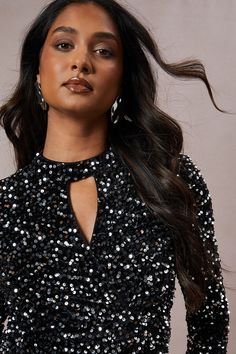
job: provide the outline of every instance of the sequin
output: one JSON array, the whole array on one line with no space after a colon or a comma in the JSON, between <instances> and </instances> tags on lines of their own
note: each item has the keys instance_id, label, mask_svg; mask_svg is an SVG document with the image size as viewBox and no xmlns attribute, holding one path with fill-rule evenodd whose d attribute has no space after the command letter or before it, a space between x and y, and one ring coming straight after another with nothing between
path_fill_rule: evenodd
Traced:
<instances>
[{"instance_id":1,"label":"sequin","mask_svg":"<svg viewBox=\"0 0 236 354\"><path fill-rule=\"evenodd\" d=\"M1 322L6 321L1 337L0 353L22 353L58 354L67 353L90 354L133 354L144 353L163 354L168 353L170 334L170 313L173 303L176 275L173 238L171 230L161 220L153 217L137 193L128 168L121 160L114 147L109 146L103 153L85 160L68 163L46 159L41 152L37 152L31 163L0 182L1 211L0 216L1 279L0 283L1 301ZM228 333L228 303L225 294L221 272L216 269L220 262L213 227L214 222L210 196L204 180L200 172L187 155L180 154L181 168L177 176L183 178L194 193L199 210L198 218L206 248L209 242L215 245L208 250L212 253L216 270L212 281L208 284L206 300L201 309L192 316L186 315L188 327L188 354L226 353ZM96 222L90 244L84 239L70 206L67 185L71 182L83 179L93 175L96 181L98 196L98 210Z\"/></svg>"}]
</instances>

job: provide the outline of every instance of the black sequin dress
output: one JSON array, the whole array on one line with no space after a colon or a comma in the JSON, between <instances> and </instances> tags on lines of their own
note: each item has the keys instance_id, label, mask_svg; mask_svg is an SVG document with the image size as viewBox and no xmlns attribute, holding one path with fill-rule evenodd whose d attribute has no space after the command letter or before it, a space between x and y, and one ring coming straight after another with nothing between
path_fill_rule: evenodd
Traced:
<instances>
[{"instance_id":1,"label":"black sequin dress","mask_svg":"<svg viewBox=\"0 0 236 354\"><path fill-rule=\"evenodd\" d=\"M174 295L176 275L172 234L166 225L152 216L145 204L137 194L128 168L121 160L110 144L103 153L85 160L69 163L50 160L38 151L30 164L0 181L0 232L1 270L0 274L1 312L1 320L4 324L0 345L0 353L22 354L29 353L52 354L73 353L82 354L135 354L142 353L167 354L170 335L170 314ZM214 276L214 281L209 282L206 300L201 309L193 315L186 314L188 329L188 354L221 354L226 353L228 334L228 305L220 269ZM68 190L69 183L89 176L93 176L96 182L98 195L98 209L91 242L89 244L82 235L71 206ZM198 218L202 231L202 237L212 243L214 251L213 258L216 264L220 261L214 236L213 216L210 196L206 185L200 172L187 155L180 154L180 177L184 179L192 190L199 208Z\"/></svg>"}]
</instances>

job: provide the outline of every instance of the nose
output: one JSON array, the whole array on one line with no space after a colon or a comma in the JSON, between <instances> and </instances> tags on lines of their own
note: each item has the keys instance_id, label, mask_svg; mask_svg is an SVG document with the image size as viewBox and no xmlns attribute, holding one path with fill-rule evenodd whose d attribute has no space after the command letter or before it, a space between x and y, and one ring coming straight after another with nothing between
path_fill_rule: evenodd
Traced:
<instances>
[{"instance_id":1,"label":"nose","mask_svg":"<svg viewBox=\"0 0 236 354\"><path fill-rule=\"evenodd\" d=\"M92 70L92 65L90 60L88 57L87 53L83 53L81 49L79 54L78 50L72 58L71 67L72 72L73 71L77 71L81 72L90 73Z\"/></svg>"}]
</instances>

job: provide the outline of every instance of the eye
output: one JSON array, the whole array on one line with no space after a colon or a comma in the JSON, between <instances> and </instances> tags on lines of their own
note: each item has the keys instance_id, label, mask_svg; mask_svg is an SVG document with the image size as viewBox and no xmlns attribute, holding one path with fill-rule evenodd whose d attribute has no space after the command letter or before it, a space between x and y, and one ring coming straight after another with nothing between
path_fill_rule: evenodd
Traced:
<instances>
[{"instance_id":1,"label":"eye","mask_svg":"<svg viewBox=\"0 0 236 354\"><path fill-rule=\"evenodd\" d=\"M113 52L112 51L107 49L104 49L100 48L102 49L98 49L95 51L99 51L102 56L107 57L112 57L113 56Z\"/></svg>"},{"instance_id":2,"label":"eye","mask_svg":"<svg viewBox=\"0 0 236 354\"><path fill-rule=\"evenodd\" d=\"M56 44L55 43L55 48L57 48L57 49L65 51L71 49L73 46L71 43L63 41L64 42L60 42Z\"/></svg>"}]
</instances>

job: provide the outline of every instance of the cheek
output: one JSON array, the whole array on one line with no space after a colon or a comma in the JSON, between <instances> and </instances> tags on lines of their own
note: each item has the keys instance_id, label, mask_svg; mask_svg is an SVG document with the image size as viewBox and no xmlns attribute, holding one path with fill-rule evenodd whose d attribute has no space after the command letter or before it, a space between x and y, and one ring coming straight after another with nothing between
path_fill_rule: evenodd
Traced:
<instances>
[{"instance_id":1,"label":"cheek","mask_svg":"<svg viewBox=\"0 0 236 354\"><path fill-rule=\"evenodd\" d=\"M99 83L99 87L100 87L102 91L106 91L106 93L109 96L113 95L118 92L122 82L123 71L122 67L114 64L115 65L111 65L105 69L101 69L100 74L99 76L102 78Z\"/></svg>"},{"instance_id":2,"label":"cheek","mask_svg":"<svg viewBox=\"0 0 236 354\"><path fill-rule=\"evenodd\" d=\"M116 63L114 63L107 67L105 71L104 69L102 75L103 75L105 79L109 80L115 84L116 82L120 82L122 75L122 66Z\"/></svg>"},{"instance_id":3,"label":"cheek","mask_svg":"<svg viewBox=\"0 0 236 354\"><path fill-rule=\"evenodd\" d=\"M42 87L46 85L53 86L53 84L60 80L60 73L62 70L62 63L55 58L46 51L42 54L42 56L40 62L40 68L39 70L41 83Z\"/></svg>"},{"instance_id":4,"label":"cheek","mask_svg":"<svg viewBox=\"0 0 236 354\"><path fill-rule=\"evenodd\" d=\"M65 81L61 74L63 70L62 65L56 60L51 56L45 53L45 54L42 61L41 61L39 73L40 73L40 78L42 90L43 95L48 103L50 103L52 99L54 100L57 94L58 90L62 83L63 82Z\"/></svg>"},{"instance_id":5,"label":"cheek","mask_svg":"<svg viewBox=\"0 0 236 354\"><path fill-rule=\"evenodd\" d=\"M98 90L99 91L103 93L99 95L99 102L101 109L102 112L107 112L107 111L113 104L118 95L120 95L120 89L122 77L122 71L117 69L118 68L113 68L115 69L108 72L104 72L100 84L101 89L100 90L98 86Z\"/></svg>"}]
</instances>

